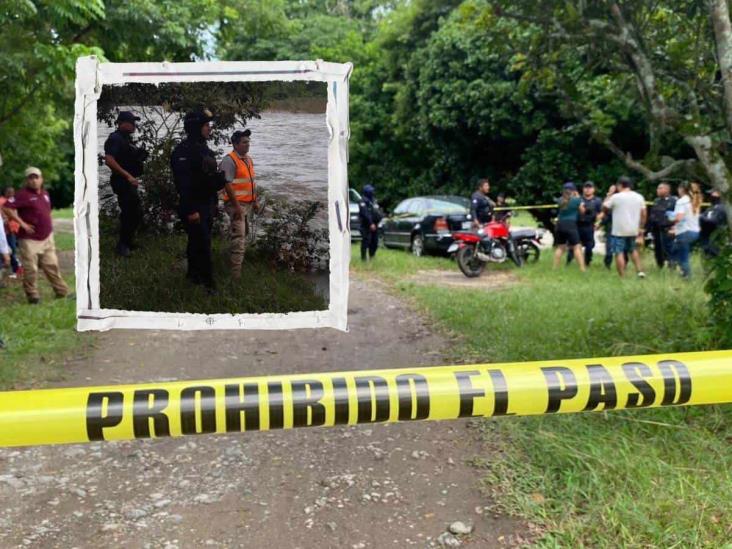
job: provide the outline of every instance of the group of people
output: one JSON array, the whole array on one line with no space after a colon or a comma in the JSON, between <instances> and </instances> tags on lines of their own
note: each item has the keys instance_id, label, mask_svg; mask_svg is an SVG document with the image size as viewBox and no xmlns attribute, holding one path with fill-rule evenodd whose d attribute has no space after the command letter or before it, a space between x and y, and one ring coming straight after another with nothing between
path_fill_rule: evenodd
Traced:
<instances>
[{"instance_id":1,"label":"group of people","mask_svg":"<svg viewBox=\"0 0 732 549\"><path fill-rule=\"evenodd\" d=\"M251 130L236 131L229 137L233 149L217 164L215 153L206 144L211 137L213 114L204 109L187 113L183 120L185 136L172 151L170 163L174 181L179 197L179 216L187 234L187 278L191 283L203 286L210 295L216 293L211 249L212 229L219 198L223 198L225 210L230 220L231 251L230 255L231 275L235 280L240 279L252 213L260 209L256 191L254 164L249 154ZM112 172L110 183L117 198L120 211L119 237L115 253L124 258L130 257L136 248L135 236L142 218L139 193L140 179L144 174L145 151L136 146L132 138L140 118L130 111L121 111L116 120L117 128L105 142L105 162Z\"/></svg>"},{"instance_id":2,"label":"group of people","mask_svg":"<svg viewBox=\"0 0 732 549\"><path fill-rule=\"evenodd\" d=\"M643 195L634 191L632 179L623 175L609 189L604 199L597 198L594 182L584 182L581 195L574 183L565 183L558 204L558 216L555 233L556 249L553 264L558 267L566 253L568 264L574 258L583 272L591 262L595 245L595 230L603 225L606 236L605 266L609 268L614 258L619 276L624 276L628 262L632 260L639 278L645 277L638 248L643 242L648 231L652 236L656 261L659 268L680 269L683 278L691 277L690 257L692 246L699 241L703 250L710 255L718 253L712 237L713 233L726 223L727 216L718 191L710 192L711 207L702 213L702 187L696 182L678 184L676 197L672 196L671 185L665 181L657 186L657 198L648 209Z\"/></svg>"},{"instance_id":3,"label":"group of people","mask_svg":"<svg viewBox=\"0 0 732 549\"><path fill-rule=\"evenodd\" d=\"M1 217L0 224L0 287L4 286L4 271L10 270L10 277L22 279L23 288L29 304L36 304L40 302L40 294L37 284L38 271L42 271L50 283L57 298L74 297L61 275L55 245L51 214L51 198L43 186L44 182L41 170L35 167L28 167L25 171L24 186L16 192L12 188L6 189L0 202Z\"/></svg>"}]
</instances>

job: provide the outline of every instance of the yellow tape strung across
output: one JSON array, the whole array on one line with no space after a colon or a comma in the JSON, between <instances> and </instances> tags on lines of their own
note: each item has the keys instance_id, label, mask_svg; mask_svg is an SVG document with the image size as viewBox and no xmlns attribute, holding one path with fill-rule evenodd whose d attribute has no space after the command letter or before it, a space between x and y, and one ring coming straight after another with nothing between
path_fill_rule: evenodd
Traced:
<instances>
[{"instance_id":1,"label":"yellow tape strung across","mask_svg":"<svg viewBox=\"0 0 732 549\"><path fill-rule=\"evenodd\" d=\"M494 211L526 210L543 209L558 209L558 204L542 204L544 205L524 206L505 206L495 207ZM700 205L704 207L708 207L712 204L705 202ZM646 205L652 206L654 203L646 200Z\"/></svg>"},{"instance_id":2,"label":"yellow tape strung across","mask_svg":"<svg viewBox=\"0 0 732 549\"><path fill-rule=\"evenodd\" d=\"M299 427L419 420L441 420L462 417L546 414L677 405L694 405L732 402L732 351L497 364L469 365L244 378L8 392L0 393L0 446L15 446L129 439L211 433L225 433Z\"/></svg>"}]
</instances>

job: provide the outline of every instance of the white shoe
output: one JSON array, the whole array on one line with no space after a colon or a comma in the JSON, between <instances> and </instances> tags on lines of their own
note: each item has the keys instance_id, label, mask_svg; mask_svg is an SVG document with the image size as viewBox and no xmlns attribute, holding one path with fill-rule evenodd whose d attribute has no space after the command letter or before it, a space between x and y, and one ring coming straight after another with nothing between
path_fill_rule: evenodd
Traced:
<instances>
[{"instance_id":1,"label":"white shoe","mask_svg":"<svg viewBox=\"0 0 732 549\"><path fill-rule=\"evenodd\" d=\"M646 274L642 271L640 271L637 273L637 277L641 279L642 279L646 278Z\"/></svg>"}]
</instances>

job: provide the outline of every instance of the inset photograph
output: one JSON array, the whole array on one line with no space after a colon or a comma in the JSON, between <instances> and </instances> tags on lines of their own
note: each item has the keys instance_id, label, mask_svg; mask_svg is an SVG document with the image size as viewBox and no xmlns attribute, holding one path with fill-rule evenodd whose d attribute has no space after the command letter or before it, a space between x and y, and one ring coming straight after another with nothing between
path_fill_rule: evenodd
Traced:
<instances>
[{"instance_id":1,"label":"inset photograph","mask_svg":"<svg viewBox=\"0 0 732 549\"><path fill-rule=\"evenodd\" d=\"M329 250L327 205L329 137L325 114L327 95L324 82L192 82L105 86L97 105L98 121L100 269L100 306L104 309L153 312L254 314L328 310L329 300Z\"/></svg>"}]
</instances>

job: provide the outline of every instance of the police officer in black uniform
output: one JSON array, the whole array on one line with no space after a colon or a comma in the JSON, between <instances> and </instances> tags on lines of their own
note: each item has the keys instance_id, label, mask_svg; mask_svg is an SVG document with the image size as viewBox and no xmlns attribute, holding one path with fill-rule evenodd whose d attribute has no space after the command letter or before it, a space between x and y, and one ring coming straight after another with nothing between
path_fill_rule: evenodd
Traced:
<instances>
[{"instance_id":1,"label":"police officer in black uniform","mask_svg":"<svg viewBox=\"0 0 732 549\"><path fill-rule=\"evenodd\" d=\"M489 179L485 178L478 181L478 187L471 197L471 214L473 226L477 228L486 223L492 220L495 204L488 196L490 189L490 184Z\"/></svg>"},{"instance_id":2,"label":"police officer in black uniform","mask_svg":"<svg viewBox=\"0 0 732 549\"><path fill-rule=\"evenodd\" d=\"M217 194L225 185L225 174L218 170L215 154L206 144L211 132L210 121L214 118L208 110L198 110L186 114L184 118L184 129L187 137L174 148L171 158L171 166L176 188L180 196L179 214L188 236L187 253L188 266L187 277L192 283L204 285L210 294L215 292L211 248L211 234L217 199Z\"/></svg>"},{"instance_id":3,"label":"police officer in black uniform","mask_svg":"<svg viewBox=\"0 0 732 549\"><path fill-rule=\"evenodd\" d=\"M104 146L106 164L112 171L110 182L112 189L117 197L120 210L120 221L119 238L116 250L117 254L124 257L130 257L130 251L135 248L134 236L142 218L141 204L138 189L140 183L139 178L143 173L144 168L143 164L148 155L145 149L135 146L132 140L132 135L136 130L136 122L141 119L129 111L121 111L116 120L117 128L106 140Z\"/></svg>"},{"instance_id":4,"label":"police officer in black uniform","mask_svg":"<svg viewBox=\"0 0 732 549\"><path fill-rule=\"evenodd\" d=\"M586 181L583 185L583 192L581 199L584 206L584 213L580 212L578 216L577 226L581 244L584 250L585 265L589 266L592 260L595 243L594 233L598 216L602 214L602 201L599 197L595 196L595 184L591 181ZM568 250L567 264L571 263L573 256L572 250Z\"/></svg>"},{"instance_id":5,"label":"police officer in black uniform","mask_svg":"<svg viewBox=\"0 0 732 549\"><path fill-rule=\"evenodd\" d=\"M361 246L361 257L362 261L366 261L368 250L368 258L374 258L378 245L378 225L382 217L381 211L374 197L375 188L368 184L364 186L362 193L362 199L359 204L359 210L360 232L362 237Z\"/></svg>"},{"instance_id":6,"label":"police officer in black uniform","mask_svg":"<svg viewBox=\"0 0 732 549\"><path fill-rule=\"evenodd\" d=\"M676 197L671 195L671 186L666 182L662 182L657 187L657 197L652 205L649 209L647 228L651 233L654 244L654 251L657 267L662 268L671 256L671 251L673 244L673 238L669 233L669 229L673 226L673 222L669 217L668 212L673 212L676 204Z\"/></svg>"},{"instance_id":7,"label":"police officer in black uniform","mask_svg":"<svg viewBox=\"0 0 732 549\"><path fill-rule=\"evenodd\" d=\"M714 241L714 234L718 229L727 225L727 214L724 205L721 200L721 194L717 189L710 191L710 198L711 206L704 211L700 216L700 233L699 244L704 252L709 257L716 257L719 253L719 247Z\"/></svg>"}]
</instances>

